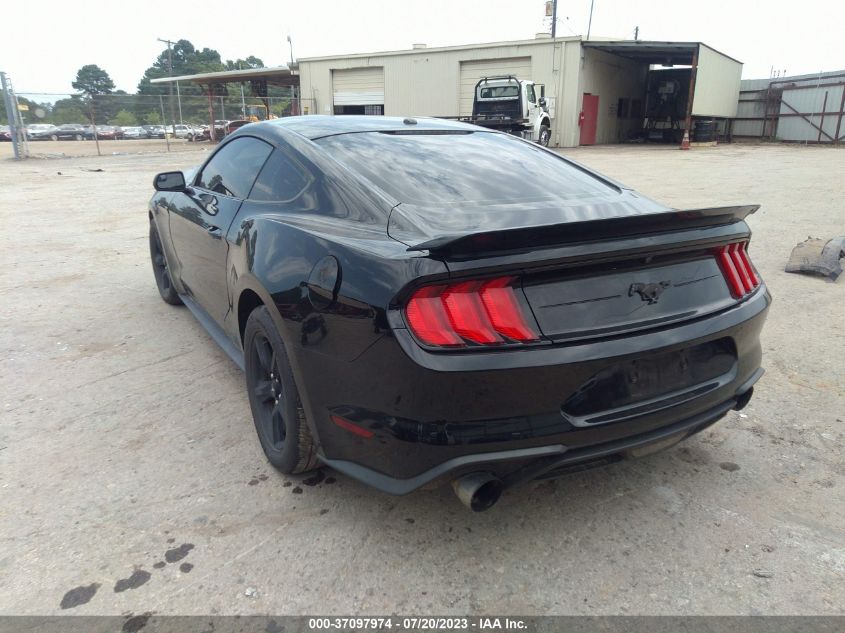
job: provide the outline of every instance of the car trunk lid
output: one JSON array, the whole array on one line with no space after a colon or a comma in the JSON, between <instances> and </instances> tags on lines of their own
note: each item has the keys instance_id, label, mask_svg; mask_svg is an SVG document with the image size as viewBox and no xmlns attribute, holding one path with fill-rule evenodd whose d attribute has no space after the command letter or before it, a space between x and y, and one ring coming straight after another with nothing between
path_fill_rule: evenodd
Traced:
<instances>
[{"instance_id":1,"label":"car trunk lid","mask_svg":"<svg viewBox=\"0 0 845 633\"><path fill-rule=\"evenodd\" d=\"M617 335L695 319L730 307L742 297L734 294L718 257L726 245L746 243L750 232L743 218L756 210L756 206L727 207L689 211L659 210L630 203L626 205L604 203L585 208L570 207L562 212L574 221L519 226L516 216L492 214L490 225L514 223L515 227L431 235L427 239L409 244L409 251L429 251L430 256L443 259L455 280L513 273L524 298L524 309L533 316L543 338L554 343ZM522 217L529 222L543 216L529 212ZM461 219L450 218L444 221L457 224Z\"/></svg>"},{"instance_id":2,"label":"car trunk lid","mask_svg":"<svg viewBox=\"0 0 845 633\"><path fill-rule=\"evenodd\" d=\"M668 255L651 255L596 265L540 272L526 271L522 278L522 288L542 333L552 341L568 341L620 333L661 326L706 315L731 306L734 301L711 249L700 249Z\"/></svg>"}]
</instances>

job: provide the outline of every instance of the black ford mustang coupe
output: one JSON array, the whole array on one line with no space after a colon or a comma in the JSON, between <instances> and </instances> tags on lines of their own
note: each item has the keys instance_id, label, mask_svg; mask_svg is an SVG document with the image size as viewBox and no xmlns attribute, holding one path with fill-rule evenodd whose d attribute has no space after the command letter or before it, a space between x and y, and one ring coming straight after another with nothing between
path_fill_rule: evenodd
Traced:
<instances>
[{"instance_id":1,"label":"black ford mustang coupe","mask_svg":"<svg viewBox=\"0 0 845 633\"><path fill-rule=\"evenodd\" d=\"M556 153L514 137L465 124L434 119L303 116L249 125L229 136L197 171L159 173L149 211L152 264L159 291L166 303L184 304L244 371L255 426L267 459L283 473L299 473L323 464L387 492L400 495L435 481L451 480L460 499L475 511L491 507L507 486L659 450L688 437L747 404L762 372L759 337L771 298L749 258L747 216L758 207L746 206L680 211L663 206Z\"/></svg>"}]
</instances>

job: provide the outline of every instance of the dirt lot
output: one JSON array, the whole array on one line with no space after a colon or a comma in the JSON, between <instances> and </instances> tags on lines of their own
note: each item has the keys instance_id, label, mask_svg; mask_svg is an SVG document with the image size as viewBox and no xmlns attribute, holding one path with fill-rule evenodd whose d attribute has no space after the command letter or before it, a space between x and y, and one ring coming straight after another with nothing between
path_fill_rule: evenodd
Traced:
<instances>
[{"instance_id":1,"label":"dirt lot","mask_svg":"<svg viewBox=\"0 0 845 633\"><path fill-rule=\"evenodd\" d=\"M679 208L759 201L764 208L751 218L753 257L775 299L764 334L766 373L749 407L670 452L512 492L490 513L471 515L446 488L393 499L329 471L324 480L279 476L265 462L253 430L241 373L210 340L187 310L164 305L157 295L148 259L146 205L154 172L190 166L201 158L194 152L0 162L0 220L3 226L0 352L3 358L0 445L0 614L245 613L668 614L843 614L845 566L845 278L835 283L781 272L792 246L809 235L829 237L845 233L845 152L827 148L731 146L682 152L673 148L609 147L568 151L571 156Z\"/></svg>"}]
</instances>

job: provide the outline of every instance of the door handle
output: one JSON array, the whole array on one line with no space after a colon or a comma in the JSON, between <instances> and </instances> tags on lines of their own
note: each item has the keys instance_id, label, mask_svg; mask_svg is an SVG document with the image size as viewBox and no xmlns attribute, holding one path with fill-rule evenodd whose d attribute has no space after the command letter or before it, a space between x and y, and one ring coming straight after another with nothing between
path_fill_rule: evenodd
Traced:
<instances>
[{"instance_id":1,"label":"door handle","mask_svg":"<svg viewBox=\"0 0 845 633\"><path fill-rule=\"evenodd\" d=\"M222 230L218 227L211 225L207 229L208 234L212 237L216 239L222 239Z\"/></svg>"}]
</instances>

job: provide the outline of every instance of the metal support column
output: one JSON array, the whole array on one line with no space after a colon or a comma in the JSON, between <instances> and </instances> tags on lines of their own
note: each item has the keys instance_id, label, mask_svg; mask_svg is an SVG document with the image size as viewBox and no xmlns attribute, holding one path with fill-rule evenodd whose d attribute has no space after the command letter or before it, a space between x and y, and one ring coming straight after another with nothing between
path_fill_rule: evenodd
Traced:
<instances>
[{"instance_id":1,"label":"metal support column","mask_svg":"<svg viewBox=\"0 0 845 633\"><path fill-rule=\"evenodd\" d=\"M695 90L696 77L697 73L698 52L698 48L697 46L693 53L691 63L689 89L688 99L685 117L685 132L690 140L692 139L692 113Z\"/></svg>"},{"instance_id":2,"label":"metal support column","mask_svg":"<svg viewBox=\"0 0 845 633\"><path fill-rule=\"evenodd\" d=\"M5 73L0 71L0 83L2 87L3 100L9 126L11 139L13 144L14 157L18 160L21 158L21 152L19 146L19 136L18 115Z\"/></svg>"}]
</instances>

